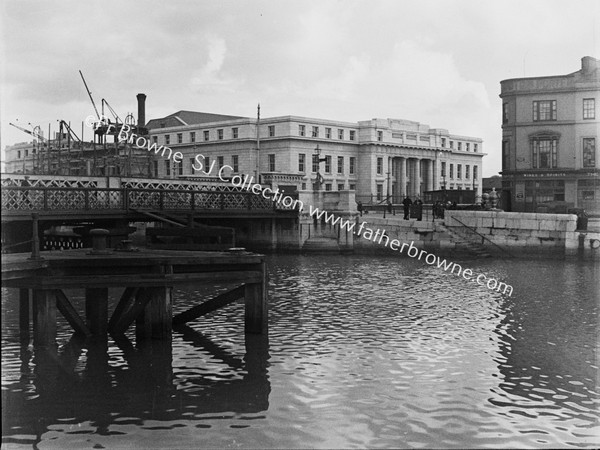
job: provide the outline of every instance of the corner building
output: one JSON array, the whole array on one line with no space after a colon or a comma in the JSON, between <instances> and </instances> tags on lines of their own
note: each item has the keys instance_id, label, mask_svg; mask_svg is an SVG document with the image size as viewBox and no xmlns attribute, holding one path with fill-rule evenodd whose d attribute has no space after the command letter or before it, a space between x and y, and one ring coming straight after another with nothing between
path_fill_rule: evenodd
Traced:
<instances>
[{"instance_id":1,"label":"corner building","mask_svg":"<svg viewBox=\"0 0 600 450\"><path fill-rule=\"evenodd\" d=\"M365 203L389 200L399 204L405 194L414 198L429 190L448 189L474 190L481 195L482 139L449 134L446 129L436 129L413 121L390 119L375 119L353 123L292 116L254 119L189 111L180 111L169 116L149 121L147 125L152 142L180 152L184 155L182 163L175 164L169 159L154 160L154 176L159 178L206 177L204 173L194 170L200 160L204 167L216 167L209 175L216 176L218 168L228 165L234 170L224 169L224 175L251 175L265 184L288 191L313 189L317 179L321 180L320 189L327 191L355 190L357 200Z\"/></svg>"},{"instance_id":2,"label":"corner building","mask_svg":"<svg viewBox=\"0 0 600 450\"><path fill-rule=\"evenodd\" d=\"M502 117L502 168L503 190L509 192L512 211L536 212L541 204L560 207L561 211L570 207L585 208L589 213L600 214L600 171L598 163L598 137L600 129L598 103L600 99L600 60L587 56L582 59L581 69L568 75L510 79L501 81Z\"/></svg>"}]
</instances>

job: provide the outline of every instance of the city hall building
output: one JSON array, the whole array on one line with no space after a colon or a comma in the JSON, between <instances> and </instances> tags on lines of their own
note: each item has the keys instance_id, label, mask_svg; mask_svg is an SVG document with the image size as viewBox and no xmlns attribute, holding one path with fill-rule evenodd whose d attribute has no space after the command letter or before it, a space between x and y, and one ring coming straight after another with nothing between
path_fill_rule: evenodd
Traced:
<instances>
[{"instance_id":1,"label":"city hall building","mask_svg":"<svg viewBox=\"0 0 600 450\"><path fill-rule=\"evenodd\" d=\"M600 60L587 56L582 59L581 69L568 75L510 79L501 82L502 115L502 173L504 193L510 195L511 210L534 212L547 207L561 212L570 207L584 208L590 213L600 214L600 170L598 162L598 136L600 129L598 103L600 99Z\"/></svg>"},{"instance_id":2,"label":"city hall building","mask_svg":"<svg viewBox=\"0 0 600 450\"><path fill-rule=\"evenodd\" d=\"M247 174L262 182L286 191L320 189L327 191L355 190L357 201L373 202L390 200L394 203L400 203L405 195L415 198L427 191L444 189L455 190L474 190L481 195L482 139L451 134L445 129L433 128L417 122L391 119L374 119L355 123L291 116L255 119L187 111L180 111L163 118L150 120L147 124L151 142L159 146L166 146L184 155L183 162L175 164L169 159L154 160L154 177L164 178L191 177L203 178L207 176L196 168L214 167L210 175L215 176L222 166L224 175Z\"/></svg>"}]
</instances>

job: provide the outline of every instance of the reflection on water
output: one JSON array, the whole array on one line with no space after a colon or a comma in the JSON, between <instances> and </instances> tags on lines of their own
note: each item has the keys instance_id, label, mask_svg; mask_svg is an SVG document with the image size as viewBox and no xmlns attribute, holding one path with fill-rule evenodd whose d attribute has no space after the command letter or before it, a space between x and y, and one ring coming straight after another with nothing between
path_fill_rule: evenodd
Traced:
<instances>
[{"instance_id":1,"label":"reflection on water","mask_svg":"<svg viewBox=\"0 0 600 450\"><path fill-rule=\"evenodd\" d=\"M469 261L464 264L513 285L513 297L506 297L414 261L394 257L270 256L270 338L243 335L243 304L233 304L174 332L173 347L156 342L138 347L132 335L119 342L110 341L107 353L104 348L86 347L70 336L67 323L59 323L60 349L45 353L19 343L16 293L3 291L2 366L3 446L18 448L44 447L63 448L333 447L534 447L599 446L598 304L599 268L591 263L555 261ZM176 313L212 294L189 290L176 290Z\"/></svg>"}]
</instances>

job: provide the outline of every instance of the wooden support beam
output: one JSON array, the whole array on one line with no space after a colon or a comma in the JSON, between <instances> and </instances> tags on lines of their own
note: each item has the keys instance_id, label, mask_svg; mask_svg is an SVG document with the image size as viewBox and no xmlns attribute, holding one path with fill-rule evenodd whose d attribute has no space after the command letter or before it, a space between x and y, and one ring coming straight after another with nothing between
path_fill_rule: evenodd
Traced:
<instances>
[{"instance_id":1,"label":"wooden support beam","mask_svg":"<svg viewBox=\"0 0 600 450\"><path fill-rule=\"evenodd\" d=\"M193 307L188 310L173 317L173 326L179 326L227 305L236 301L236 300L245 296L245 286L240 286L230 291L229 291Z\"/></svg>"},{"instance_id":2,"label":"wooden support beam","mask_svg":"<svg viewBox=\"0 0 600 450\"><path fill-rule=\"evenodd\" d=\"M56 304L54 292L51 290L33 290L33 323L34 345L39 346L54 346L56 343L56 334L57 330L56 321Z\"/></svg>"},{"instance_id":3,"label":"wooden support beam","mask_svg":"<svg viewBox=\"0 0 600 450\"><path fill-rule=\"evenodd\" d=\"M28 341L30 335L29 331L30 302L30 290L22 287L19 291L19 320L20 336L22 341Z\"/></svg>"},{"instance_id":4,"label":"wooden support beam","mask_svg":"<svg viewBox=\"0 0 600 450\"><path fill-rule=\"evenodd\" d=\"M182 334L183 339L191 343L195 346L203 349L212 355L211 356L222 361L231 367L237 369L244 369L244 361L236 356L232 355L229 351L215 343L210 339L200 332L186 325L179 325L176 329L177 332Z\"/></svg>"},{"instance_id":5,"label":"wooden support beam","mask_svg":"<svg viewBox=\"0 0 600 450\"><path fill-rule=\"evenodd\" d=\"M144 288L136 289L135 300L128 309L124 310L113 322L111 328L111 335L116 336L123 334L129 327L134 320L144 312L146 305L149 300L149 297L143 295Z\"/></svg>"},{"instance_id":6,"label":"wooden support beam","mask_svg":"<svg viewBox=\"0 0 600 450\"><path fill-rule=\"evenodd\" d=\"M93 338L106 339L107 335L108 311L108 288L85 288L86 315L87 325Z\"/></svg>"},{"instance_id":7,"label":"wooden support beam","mask_svg":"<svg viewBox=\"0 0 600 450\"><path fill-rule=\"evenodd\" d=\"M54 291L56 298L56 305L58 309L76 333L89 337L91 334L90 330L66 296L62 290L58 289Z\"/></svg>"},{"instance_id":8,"label":"wooden support beam","mask_svg":"<svg viewBox=\"0 0 600 450\"><path fill-rule=\"evenodd\" d=\"M262 264L262 283L252 283L244 285L245 290L244 294L245 300L245 332L259 334L268 332L268 310L267 287L266 266L264 262Z\"/></svg>"},{"instance_id":9,"label":"wooden support beam","mask_svg":"<svg viewBox=\"0 0 600 450\"><path fill-rule=\"evenodd\" d=\"M109 333L113 333L115 324L118 323L122 316L132 307L135 302L135 297L139 289L138 287L126 287L108 323L108 329Z\"/></svg>"}]
</instances>

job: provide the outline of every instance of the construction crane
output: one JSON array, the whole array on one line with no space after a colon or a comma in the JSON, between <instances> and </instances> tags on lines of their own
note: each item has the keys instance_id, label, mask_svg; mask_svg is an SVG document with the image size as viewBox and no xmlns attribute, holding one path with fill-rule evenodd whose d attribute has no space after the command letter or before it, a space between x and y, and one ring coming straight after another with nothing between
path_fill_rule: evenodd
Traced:
<instances>
[{"instance_id":1,"label":"construction crane","mask_svg":"<svg viewBox=\"0 0 600 450\"><path fill-rule=\"evenodd\" d=\"M40 166L43 161L43 156L39 150L42 150L45 146L48 150L50 146L48 140L41 135L37 130L41 130L39 126L34 127L30 124L29 124L34 129L29 130L13 123L8 124L26 133L36 139L38 143L39 147L37 148L34 146L32 150L34 154L33 171L35 172ZM25 157L23 163L23 172L25 172Z\"/></svg>"},{"instance_id":2,"label":"construction crane","mask_svg":"<svg viewBox=\"0 0 600 450\"><path fill-rule=\"evenodd\" d=\"M39 134L35 132L35 127L33 131L32 130L28 130L15 124L11 123L8 124L22 131L43 142L47 141L44 137Z\"/></svg>"},{"instance_id":3,"label":"construction crane","mask_svg":"<svg viewBox=\"0 0 600 450\"><path fill-rule=\"evenodd\" d=\"M87 92L92 104L96 114L98 120L101 120L100 115L94 101L91 93L88 87L84 77L80 69L79 72L82 79Z\"/></svg>"}]
</instances>

